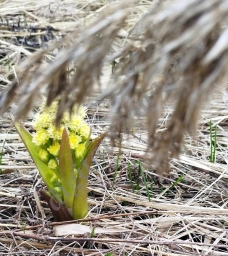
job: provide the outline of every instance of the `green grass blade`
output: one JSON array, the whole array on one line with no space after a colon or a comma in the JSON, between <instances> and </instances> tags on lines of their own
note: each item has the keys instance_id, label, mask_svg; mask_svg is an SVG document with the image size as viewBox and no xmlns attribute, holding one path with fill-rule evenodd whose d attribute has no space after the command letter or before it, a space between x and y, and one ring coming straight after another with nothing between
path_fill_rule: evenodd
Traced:
<instances>
[{"instance_id":1,"label":"green grass blade","mask_svg":"<svg viewBox=\"0 0 228 256\"><path fill-rule=\"evenodd\" d=\"M134 188L132 174L131 166L129 162L128 163L128 177L129 177L132 189L133 193L134 192Z\"/></svg>"},{"instance_id":2,"label":"green grass blade","mask_svg":"<svg viewBox=\"0 0 228 256\"><path fill-rule=\"evenodd\" d=\"M169 190L171 190L175 188L175 186L177 186L184 178L184 174L183 174L179 176L173 183L170 187Z\"/></svg>"},{"instance_id":3,"label":"green grass blade","mask_svg":"<svg viewBox=\"0 0 228 256\"><path fill-rule=\"evenodd\" d=\"M76 177L74 173L73 163L71 150L69 140L68 134L66 130L67 129L64 129L62 135L59 154L59 167L60 177L62 184L62 189L64 201L66 207L71 209L73 206L74 196L76 185Z\"/></svg>"},{"instance_id":4,"label":"green grass blade","mask_svg":"<svg viewBox=\"0 0 228 256\"><path fill-rule=\"evenodd\" d=\"M114 254L111 252L109 252L104 255L106 256L112 256Z\"/></svg>"},{"instance_id":5,"label":"green grass blade","mask_svg":"<svg viewBox=\"0 0 228 256\"><path fill-rule=\"evenodd\" d=\"M92 230L90 234L90 238L93 238L95 234L95 227L96 226L92 227Z\"/></svg>"},{"instance_id":6,"label":"green grass blade","mask_svg":"<svg viewBox=\"0 0 228 256\"><path fill-rule=\"evenodd\" d=\"M113 180L113 185L115 183L117 175L117 172L119 168L120 152L120 150L118 153L116 164L114 175Z\"/></svg>"},{"instance_id":7,"label":"green grass blade","mask_svg":"<svg viewBox=\"0 0 228 256\"><path fill-rule=\"evenodd\" d=\"M210 162L213 162L213 143L212 136L213 138L212 133L212 122L211 120L209 126L210 124Z\"/></svg>"},{"instance_id":8,"label":"green grass blade","mask_svg":"<svg viewBox=\"0 0 228 256\"><path fill-rule=\"evenodd\" d=\"M215 130L213 135L212 127L213 125L211 120L209 125L210 127L210 162L214 163L216 160L216 156L217 140L217 125L215 126Z\"/></svg>"},{"instance_id":9,"label":"green grass blade","mask_svg":"<svg viewBox=\"0 0 228 256\"><path fill-rule=\"evenodd\" d=\"M148 197L149 203L151 200L150 193L148 185L148 182L146 178L144 173L142 173L142 176L143 180L146 190L146 192Z\"/></svg>"},{"instance_id":10,"label":"green grass blade","mask_svg":"<svg viewBox=\"0 0 228 256\"><path fill-rule=\"evenodd\" d=\"M217 124L215 127L214 141L213 150L213 164L216 160L216 155L217 141Z\"/></svg>"},{"instance_id":11,"label":"green grass blade","mask_svg":"<svg viewBox=\"0 0 228 256\"><path fill-rule=\"evenodd\" d=\"M0 165L2 165L2 160L4 149L5 144L6 140L3 141L2 149L0 153ZM0 169L0 176L2 173L2 169Z\"/></svg>"},{"instance_id":12,"label":"green grass blade","mask_svg":"<svg viewBox=\"0 0 228 256\"><path fill-rule=\"evenodd\" d=\"M140 161L138 161L138 172L137 177L136 190L139 191L140 187L140 179L142 172L142 165Z\"/></svg>"},{"instance_id":13,"label":"green grass blade","mask_svg":"<svg viewBox=\"0 0 228 256\"><path fill-rule=\"evenodd\" d=\"M106 133L102 134L91 142L88 147L88 149L85 157L78 171L77 183L75 193L73 207L73 218L76 219L84 218L87 214L88 210L87 193L87 187L88 183L89 171L92 161L97 149L102 141L106 135Z\"/></svg>"}]
</instances>

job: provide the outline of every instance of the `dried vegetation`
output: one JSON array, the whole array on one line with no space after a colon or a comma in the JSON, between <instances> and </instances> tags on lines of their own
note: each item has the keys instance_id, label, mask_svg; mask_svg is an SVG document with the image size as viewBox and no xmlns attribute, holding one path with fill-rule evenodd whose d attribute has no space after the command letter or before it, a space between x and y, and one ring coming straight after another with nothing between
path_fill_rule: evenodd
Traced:
<instances>
[{"instance_id":1,"label":"dried vegetation","mask_svg":"<svg viewBox=\"0 0 228 256\"><path fill-rule=\"evenodd\" d=\"M214 1L100 1L15 1L1 1L0 42L1 66L0 81L1 91L0 104L2 115L0 121L0 135L2 152L0 184L0 255L171 255L228 255L227 221L227 158L227 121L228 93L227 89L228 31L227 25L228 7L226 0ZM96 157L89 181L90 212L87 219L69 224L54 223L49 210L39 195L39 190L43 187L34 165L14 129L10 114L14 114L16 118L26 118L24 124L32 132L31 122L35 107L39 106L41 95L46 95L48 105L54 98L59 97L58 123L64 110L71 109L75 102L84 103L88 106L88 121L93 128L94 135L110 128L110 137L117 146L122 143L121 151L107 140ZM217 126L216 162L210 163L211 145L215 138L210 133L210 119L213 124L212 131ZM161 179L157 174L167 172L170 163L170 173ZM153 164L141 160L153 158ZM179 156L179 160L170 159Z\"/></svg>"}]
</instances>

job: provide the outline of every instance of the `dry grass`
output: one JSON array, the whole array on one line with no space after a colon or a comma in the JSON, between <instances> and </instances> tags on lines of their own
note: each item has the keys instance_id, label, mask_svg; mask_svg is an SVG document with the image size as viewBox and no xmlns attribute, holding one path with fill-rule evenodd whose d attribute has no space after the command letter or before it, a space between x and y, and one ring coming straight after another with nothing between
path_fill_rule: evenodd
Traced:
<instances>
[{"instance_id":1,"label":"dry grass","mask_svg":"<svg viewBox=\"0 0 228 256\"><path fill-rule=\"evenodd\" d=\"M226 20L228 9L224 1L218 1L218 5L209 1L184 1L180 6L189 10L183 17L181 8L174 13L162 11L165 6L156 5L150 1L132 1L131 8L117 6L118 1L87 1L63 1L55 3L50 1L23 2L14 0L1 2L0 11L2 18L0 35L1 71L1 107L12 109L2 115L0 121L0 151L3 146L3 158L0 167L3 173L0 177L0 255L194 255L228 255L227 226L228 220L227 197L227 150L228 86L223 82L227 60L227 44L217 47L216 43L221 42L222 35L226 37ZM86 220L73 222L80 225L54 223L51 214L43 200L39 196L39 190L44 186L32 161L15 131L9 113L24 116L29 109L39 105L39 93L48 95L48 102L61 93L59 118L65 107L70 108L74 100L85 101L88 107L88 121L93 128L94 136L108 128L111 122L112 133L117 139L119 130L128 133L122 137L122 148L115 147L111 151L109 139L103 144L95 159L89 181L89 195L90 211ZM217 140L216 163L210 163L210 120L218 127ZM153 165L141 162L147 157L144 153L148 146L156 151L157 162ZM179 160L173 159L170 163L170 173L162 178L155 174L159 167L165 172L169 157L180 153ZM28 47L28 43L34 47L50 45L48 49L33 53ZM27 128L32 131L31 122L34 109L24 122ZM27 39L27 45L21 46L18 37ZM52 36L46 28L52 25L55 29ZM26 31L28 24L40 28ZM197 131L193 138L187 133L193 133L197 124ZM181 140L185 141L184 148L180 151ZM21 30L17 31L19 17ZM56 37L48 43L43 40ZM216 89L210 97L210 94L216 83ZM142 16L149 10L152 15ZM95 234L91 237L92 229L95 228ZM104 19L103 16L111 15L109 19ZM209 102L203 105L209 96ZM7 89L8 95L2 92ZM139 112L139 105L143 111Z\"/></svg>"}]
</instances>

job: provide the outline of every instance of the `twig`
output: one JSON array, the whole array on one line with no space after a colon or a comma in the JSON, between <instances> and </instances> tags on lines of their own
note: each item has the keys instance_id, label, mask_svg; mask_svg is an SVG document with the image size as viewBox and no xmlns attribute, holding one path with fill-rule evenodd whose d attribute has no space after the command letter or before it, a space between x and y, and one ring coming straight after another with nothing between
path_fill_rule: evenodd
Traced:
<instances>
[{"instance_id":1,"label":"twig","mask_svg":"<svg viewBox=\"0 0 228 256\"><path fill-rule=\"evenodd\" d=\"M54 237L35 235L27 234L15 232L11 232L12 235L21 237L33 239L41 241L60 241L71 242L75 241L92 242L113 243L119 243L136 244L140 244L161 245L190 245L209 246L213 246L219 248L228 248L228 245L214 244L203 243L197 242L192 242L179 240L179 239L175 241L165 240L159 240L155 241L147 240L127 239L113 239L93 238L83 238L73 237L69 238L61 237Z\"/></svg>"}]
</instances>

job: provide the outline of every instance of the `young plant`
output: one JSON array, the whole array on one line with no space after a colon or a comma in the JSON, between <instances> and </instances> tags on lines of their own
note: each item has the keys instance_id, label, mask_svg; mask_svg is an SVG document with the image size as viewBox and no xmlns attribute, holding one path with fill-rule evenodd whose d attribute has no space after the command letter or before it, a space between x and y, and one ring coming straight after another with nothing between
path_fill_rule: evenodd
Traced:
<instances>
[{"instance_id":1,"label":"young plant","mask_svg":"<svg viewBox=\"0 0 228 256\"><path fill-rule=\"evenodd\" d=\"M217 139L217 124L215 127L214 133L213 135L212 127L213 125L211 120L210 123L210 162L214 163L216 160L216 155Z\"/></svg>"},{"instance_id":2,"label":"young plant","mask_svg":"<svg viewBox=\"0 0 228 256\"><path fill-rule=\"evenodd\" d=\"M182 180L183 182L184 176L184 174L181 174L172 184L169 189L168 189L166 193L169 194L169 192L173 190Z\"/></svg>"},{"instance_id":3,"label":"young plant","mask_svg":"<svg viewBox=\"0 0 228 256\"><path fill-rule=\"evenodd\" d=\"M120 150L118 153L116 164L115 171L114 170L113 184L114 184L116 180L117 174L119 167L120 154Z\"/></svg>"},{"instance_id":4,"label":"young plant","mask_svg":"<svg viewBox=\"0 0 228 256\"><path fill-rule=\"evenodd\" d=\"M146 190L146 192L148 197L149 203L151 200L151 193L153 184L151 183L150 189L149 186L148 182L144 173L142 173L142 177Z\"/></svg>"},{"instance_id":5,"label":"young plant","mask_svg":"<svg viewBox=\"0 0 228 256\"><path fill-rule=\"evenodd\" d=\"M140 187L140 178L142 174L142 165L140 161L138 161L138 172L137 177L136 190L139 191Z\"/></svg>"},{"instance_id":6,"label":"young plant","mask_svg":"<svg viewBox=\"0 0 228 256\"><path fill-rule=\"evenodd\" d=\"M5 141L6 142L4 139L2 147L0 154L0 165L2 165L2 159L4 152ZM0 169L0 174L2 174L2 169Z\"/></svg>"},{"instance_id":7,"label":"young plant","mask_svg":"<svg viewBox=\"0 0 228 256\"><path fill-rule=\"evenodd\" d=\"M106 134L104 133L90 142L91 129L84 120L85 114L84 108L78 107L74 109L71 115L65 113L63 118L59 127L55 127L55 121L57 110L57 102L55 102L49 107L45 109L45 105L41 106L40 110L35 116L33 125L36 133L32 135L18 122L15 123L15 126L37 167L43 180L47 187L48 191L41 191L42 195L47 202L51 210L56 221L63 221L84 218L87 214L88 210L87 193L87 187L89 171L95 152Z\"/></svg>"}]
</instances>

